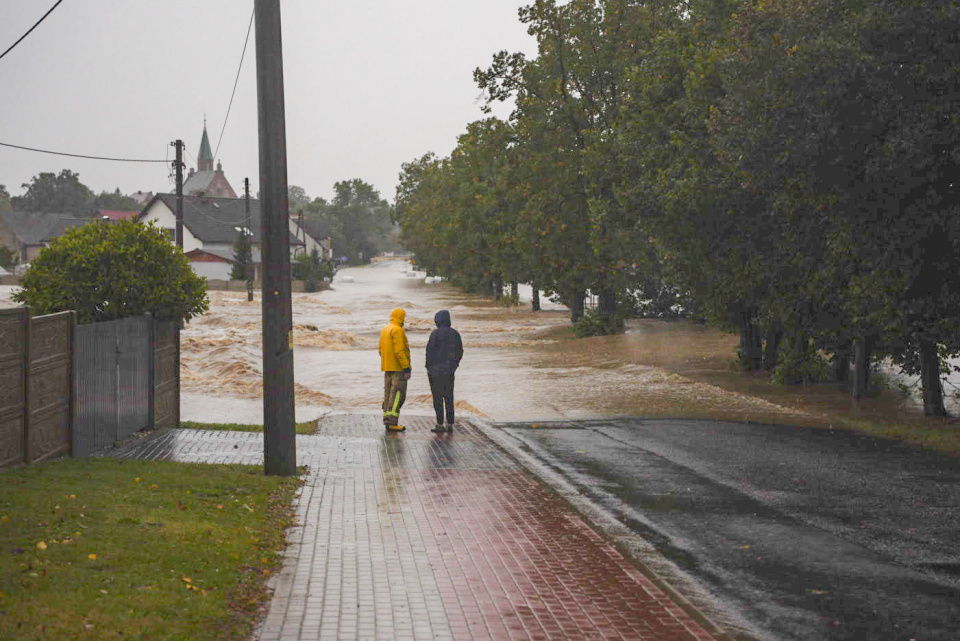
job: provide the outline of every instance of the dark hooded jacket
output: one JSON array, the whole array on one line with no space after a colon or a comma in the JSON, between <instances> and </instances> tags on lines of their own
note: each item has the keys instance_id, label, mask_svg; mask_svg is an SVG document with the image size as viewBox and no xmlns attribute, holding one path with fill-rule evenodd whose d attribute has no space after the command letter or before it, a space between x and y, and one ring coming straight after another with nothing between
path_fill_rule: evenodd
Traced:
<instances>
[{"instance_id":1,"label":"dark hooded jacket","mask_svg":"<svg viewBox=\"0 0 960 641\"><path fill-rule=\"evenodd\" d=\"M430 373L439 374L451 374L455 372L463 355L463 349L460 334L452 328L450 314L446 309L437 312L434 319L437 327L430 335L426 349L426 368Z\"/></svg>"}]
</instances>

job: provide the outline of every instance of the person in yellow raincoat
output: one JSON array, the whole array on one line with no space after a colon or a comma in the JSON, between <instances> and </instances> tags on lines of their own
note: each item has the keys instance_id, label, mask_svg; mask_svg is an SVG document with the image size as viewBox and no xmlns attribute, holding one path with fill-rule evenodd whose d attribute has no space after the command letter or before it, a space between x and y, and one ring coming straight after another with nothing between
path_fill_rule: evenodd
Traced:
<instances>
[{"instance_id":1,"label":"person in yellow raincoat","mask_svg":"<svg viewBox=\"0 0 960 641\"><path fill-rule=\"evenodd\" d=\"M390 321L380 332L379 352L381 359L381 368L384 373L384 385L383 420L385 428L390 431L404 431L405 427L399 424L399 412L405 400L408 380L411 376L411 363L409 345L403 326L405 318L405 310L398 308L391 312Z\"/></svg>"}]
</instances>

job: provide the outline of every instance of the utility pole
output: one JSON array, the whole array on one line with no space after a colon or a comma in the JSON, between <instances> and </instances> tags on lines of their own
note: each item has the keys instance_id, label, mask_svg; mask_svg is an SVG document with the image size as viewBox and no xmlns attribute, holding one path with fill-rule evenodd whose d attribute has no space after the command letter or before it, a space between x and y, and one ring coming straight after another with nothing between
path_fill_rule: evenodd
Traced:
<instances>
[{"instance_id":1,"label":"utility pole","mask_svg":"<svg viewBox=\"0 0 960 641\"><path fill-rule=\"evenodd\" d=\"M244 233L249 236L250 254L250 264L247 265L246 274L246 286L248 302L253 301L253 283L255 272L255 264L253 261L253 250L250 205L250 197L249 178L244 178L245 200L245 229Z\"/></svg>"},{"instance_id":2,"label":"utility pole","mask_svg":"<svg viewBox=\"0 0 960 641\"><path fill-rule=\"evenodd\" d=\"M286 155L280 0L255 0L257 78L258 100L262 278L264 438L264 465L266 475L296 475L292 315L289 237L289 212Z\"/></svg>"},{"instance_id":3,"label":"utility pole","mask_svg":"<svg viewBox=\"0 0 960 641\"><path fill-rule=\"evenodd\" d=\"M176 197L176 212L175 241L177 246L182 250L183 246L183 152L184 144L182 140L177 140L172 144L176 151L174 165L175 163Z\"/></svg>"},{"instance_id":4,"label":"utility pole","mask_svg":"<svg viewBox=\"0 0 960 641\"><path fill-rule=\"evenodd\" d=\"M175 180L176 206L175 241L176 245L182 252L183 246L183 157L184 142L178 139L172 144L175 148ZM183 324L182 319L175 329L175 337L176 349L174 361L174 375L176 390L176 427L180 426L181 374L181 331Z\"/></svg>"}]
</instances>

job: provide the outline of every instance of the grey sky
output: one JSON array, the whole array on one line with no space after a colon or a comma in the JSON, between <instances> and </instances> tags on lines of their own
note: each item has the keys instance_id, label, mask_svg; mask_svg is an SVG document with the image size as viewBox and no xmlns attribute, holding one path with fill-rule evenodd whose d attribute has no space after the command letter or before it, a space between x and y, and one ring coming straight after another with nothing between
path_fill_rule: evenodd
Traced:
<instances>
[{"instance_id":1,"label":"grey sky","mask_svg":"<svg viewBox=\"0 0 960 641\"><path fill-rule=\"evenodd\" d=\"M284 0L282 4L289 181L313 196L330 197L335 181L359 177L371 183L392 202L400 165L429 151L448 156L467 123L483 117L471 71L487 65L498 50L535 52L536 45L516 16L524 0ZM155 159L173 157L169 143L179 137L186 143L188 166L195 166L205 114L212 147L217 147L253 6L252 0L66 0L0 64L0 142L80 154ZM35 174L71 168L92 190L173 191L168 165L100 162L46 155L0 147L0 180L14 196ZM227 177L239 194L245 176L258 185L254 36L253 32L219 154ZM0 52L6 49L54 4L55 0L0 0ZM510 109L502 106L494 112L505 117Z\"/></svg>"}]
</instances>

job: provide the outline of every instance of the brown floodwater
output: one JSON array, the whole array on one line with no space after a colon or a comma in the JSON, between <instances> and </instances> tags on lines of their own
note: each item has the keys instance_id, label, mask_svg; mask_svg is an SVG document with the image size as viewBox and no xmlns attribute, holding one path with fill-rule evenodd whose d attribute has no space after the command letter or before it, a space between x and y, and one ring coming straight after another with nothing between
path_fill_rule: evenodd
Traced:
<instances>
[{"instance_id":1,"label":"brown floodwater","mask_svg":"<svg viewBox=\"0 0 960 641\"><path fill-rule=\"evenodd\" d=\"M744 374L732 367L737 338L691 322L631 321L625 334L575 340L570 332L567 309L544 300L544 312L531 312L528 304L511 309L443 285L427 285L422 272L410 274L407 263L395 261L340 271L329 291L293 295L297 419L307 420L329 412L379 411L383 386L377 350L379 332L395 307L405 308L414 369L408 390L407 411L430 412L432 405L424 364L424 350L436 310L448 309L464 343L465 355L455 383L458 409L500 421L543 421L625 415L657 417L690 417L825 426L866 420L876 422L915 422L921 419L916 401L891 392L856 404L832 385L788 387L771 384L768 374ZM248 303L245 292L211 292L211 311L190 322L182 334L182 419L212 422L262 423L260 299ZM0 305L8 304L12 288L0 288ZM521 297L529 301L529 288L521 290Z\"/></svg>"},{"instance_id":2,"label":"brown floodwater","mask_svg":"<svg viewBox=\"0 0 960 641\"><path fill-rule=\"evenodd\" d=\"M509 309L447 286L425 284L422 272L412 277L404 263L395 261L340 271L330 291L293 295L296 391L299 421L330 411L378 411L383 387L376 341L393 308L404 307L414 369L408 390L407 410L422 412L432 408L424 364L424 349L437 310L448 309L463 338L465 355L455 383L458 409L501 421L561 420L621 415L702 417L802 424L824 423L815 408L797 400L811 391L778 390L767 381L738 373L731 366L737 338L702 325L686 322L634 321L623 335L573 340L565 307L546 302L543 312L531 312L528 305ZM183 333L183 419L188 420L262 422L259 296L249 303L244 292L210 292L211 311L190 323ZM832 390L823 397L840 396Z\"/></svg>"}]
</instances>

